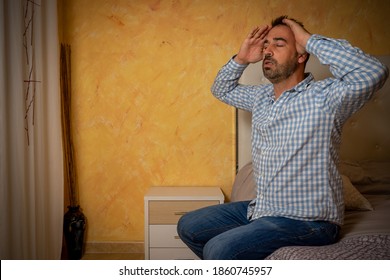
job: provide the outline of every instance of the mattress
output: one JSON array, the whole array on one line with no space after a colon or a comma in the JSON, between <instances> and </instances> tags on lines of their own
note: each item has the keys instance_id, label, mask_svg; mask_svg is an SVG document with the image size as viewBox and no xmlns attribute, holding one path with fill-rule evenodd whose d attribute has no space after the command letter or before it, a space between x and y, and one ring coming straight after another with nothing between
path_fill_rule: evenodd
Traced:
<instances>
[{"instance_id":1,"label":"mattress","mask_svg":"<svg viewBox=\"0 0 390 280\"><path fill-rule=\"evenodd\" d=\"M363 195L371 204L374 210L370 211L346 211L345 213L344 224L341 229L340 235L340 239L341 239L353 236L362 235L375 234L390 235L390 195Z\"/></svg>"}]
</instances>

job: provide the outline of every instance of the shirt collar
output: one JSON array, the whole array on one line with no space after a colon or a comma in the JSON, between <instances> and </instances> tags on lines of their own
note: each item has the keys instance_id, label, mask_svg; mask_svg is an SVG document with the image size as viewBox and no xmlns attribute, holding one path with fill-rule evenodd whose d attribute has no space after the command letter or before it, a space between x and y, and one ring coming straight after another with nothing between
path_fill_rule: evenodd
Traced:
<instances>
[{"instance_id":1,"label":"shirt collar","mask_svg":"<svg viewBox=\"0 0 390 280\"><path fill-rule=\"evenodd\" d=\"M291 98L304 91L311 85L314 80L314 78L312 74L310 73L305 73L305 79L303 80L294 87L289 90L287 90L284 94L286 98Z\"/></svg>"},{"instance_id":2,"label":"shirt collar","mask_svg":"<svg viewBox=\"0 0 390 280\"><path fill-rule=\"evenodd\" d=\"M303 80L294 87L289 90L288 90L283 94L281 95L287 95L290 97L294 96L299 93L306 90L311 84L314 80L314 76L310 73L305 73L305 79ZM274 91L272 90L268 92L269 97L272 103L275 101ZM270 84L270 85L273 90L272 84Z\"/></svg>"},{"instance_id":3,"label":"shirt collar","mask_svg":"<svg viewBox=\"0 0 390 280\"><path fill-rule=\"evenodd\" d=\"M314 80L314 78L312 74L310 73L305 73L305 79L296 85L292 90L292 91L301 92L307 89L311 84Z\"/></svg>"}]
</instances>

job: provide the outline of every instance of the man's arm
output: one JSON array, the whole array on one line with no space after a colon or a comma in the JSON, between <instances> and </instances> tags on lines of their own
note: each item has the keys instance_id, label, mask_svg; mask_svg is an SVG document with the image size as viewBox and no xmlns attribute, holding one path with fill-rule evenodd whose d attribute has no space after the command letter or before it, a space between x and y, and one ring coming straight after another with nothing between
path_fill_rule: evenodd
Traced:
<instances>
[{"instance_id":1,"label":"man's arm","mask_svg":"<svg viewBox=\"0 0 390 280\"><path fill-rule=\"evenodd\" d=\"M356 95L366 94L370 95L381 88L385 82L389 74L387 67L374 57L365 53L357 47L353 47L350 43L345 40L334 39L321 36L322 35L313 35L308 42L306 46L307 51L315 55L323 65L329 65L331 73L346 87L346 94L351 96Z\"/></svg>"},{"instance_id":2,"label":"man's arm","mask_svg":"<svg viewBox=\"0 0 390 280\"><path fill-rule=\"evenodd\" d=\"M296 41L297 50L301 54L307 51L315 55L320 60L321 64L329 65L331 73L338 81L332 84L332 88L323 91L328 93L327 98L329 107L340 111L347 118L362 107L372 94L381 88L390 74L388 68L375 58L365 53L358 48L351 46L347 41L328 38L318 35L312 35L295 22L285 18L284 22L290 27L294 34Z\"/></svg>"},{"instance_id":3,"label":"man's arm","mask_svg":"<svg viewBox=\"0 0 390 280\"><path fill-rule=\"evenodd\" d=\"M261 61L263 58L263 49L265 38L270 28L268 25L261 27L255 27L247 36L243 42L237 55L232 58L227 64L222 67L213 83L211 90L214 96L220 100L228 104L243 110L251 111L253 103L255 86L239 85L238 82L243 72L249 63L255 63Z\"/></svg>"},{"instance_id":4,"label":"man's arm","mask_svg":"<svg viewBox=\"0 0 390 280\"><path fill-rule=\"evenodd\" d=\"M217 75L211 88L211 92L216 98L225 103L234 107L248 111L252 111L255 95L255 86L243 85L239 84L238 82L242 74L246 68L247 64L243 65L236 62L234 58L229 60L229 62L221 68Z\"/></svg>"},{"instance_id":5,"label":"man's arm","mask_svg":"<svg viewBox=\"0 0 390 280\"><path fill-rule=\"evenodd\" d=\"M359 49L351 46L346 40L340 40L330 39L317 35L316 38L328 41L319 46L316 44L311 44L309 47L311 52L318 57L322 64L330 65L332 73L336 78L342 78L352 90L360 92L372 92L377 90L382 87L388 76L389 72L386 66L376 59L364 53ZM302 54L307 51L307 44L312 35L303 28L300 25L289 19L284 19L283 22L289 26L293 32L296 40L296 47L299 54Z\"/></svg>"}]
</instances>

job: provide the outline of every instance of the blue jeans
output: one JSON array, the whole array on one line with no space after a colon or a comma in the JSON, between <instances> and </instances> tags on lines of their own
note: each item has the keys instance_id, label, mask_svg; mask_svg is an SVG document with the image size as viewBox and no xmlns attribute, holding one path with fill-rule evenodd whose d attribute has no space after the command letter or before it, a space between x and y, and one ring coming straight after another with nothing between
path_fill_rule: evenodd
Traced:
<instances>
[{"instance_id":1,"label":"blue jeans","mask_svg":"<svg viewBox=\"0 0 390 280\"><path fill-rule=\"evenodd\" d=\"M279 248L286 246L318 246L331 244L337 241L339 230L339 226L330 222L322 221L303 221L280 217L264 217L251 221L247 219L247 209L249 201L243 202L235 202L212 206L193 211L183 216L178 223L178 233L183 242L201 259L215 259L224 260L243 259L247 260L252 259L263 259Z\"/></svg>"}]
</instances>

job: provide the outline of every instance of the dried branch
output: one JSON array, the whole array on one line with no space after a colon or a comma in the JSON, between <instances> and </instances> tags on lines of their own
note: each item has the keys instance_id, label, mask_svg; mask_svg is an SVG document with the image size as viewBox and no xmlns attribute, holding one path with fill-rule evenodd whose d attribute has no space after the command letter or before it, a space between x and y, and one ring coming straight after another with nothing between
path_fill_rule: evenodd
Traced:
<instances>
[{"instance_id":1,"label":"dried branch","mask_svg":"<svg viewBox=\"0 0 390 280\"><path fill-rule=\"evenodd\" d=\"M24 3L24 24L23 41L23 45L25 50L26 64L28 67L29 72L27 76L29 77L22 82L26 83L24 96L25 102L25 128L28 147L30 143L30 132L29 121L34 126L35 114L36 85L42 81L32 79L35 74L34 53L34 24L35 6L41 7L39 6L41 5L31 0L26 0ZM33 87L30 86L33 84Z\"/></svg>"},{"instance_id":2,"label":"dried branch","mask_svg":"<svg viewBox=\"0 0 390 280\"><path fill-rule=\"evenodd\" d=\"M74 149L72 136L71 115L71 50L69 45L61 44L60 59L60 75L61 97L61 110L62 132L64 155L64 181L66 187L67 185L69 192L70 206L74 207L78 205L78 193L74 153Z\"/></svg>"}]
</instances>

